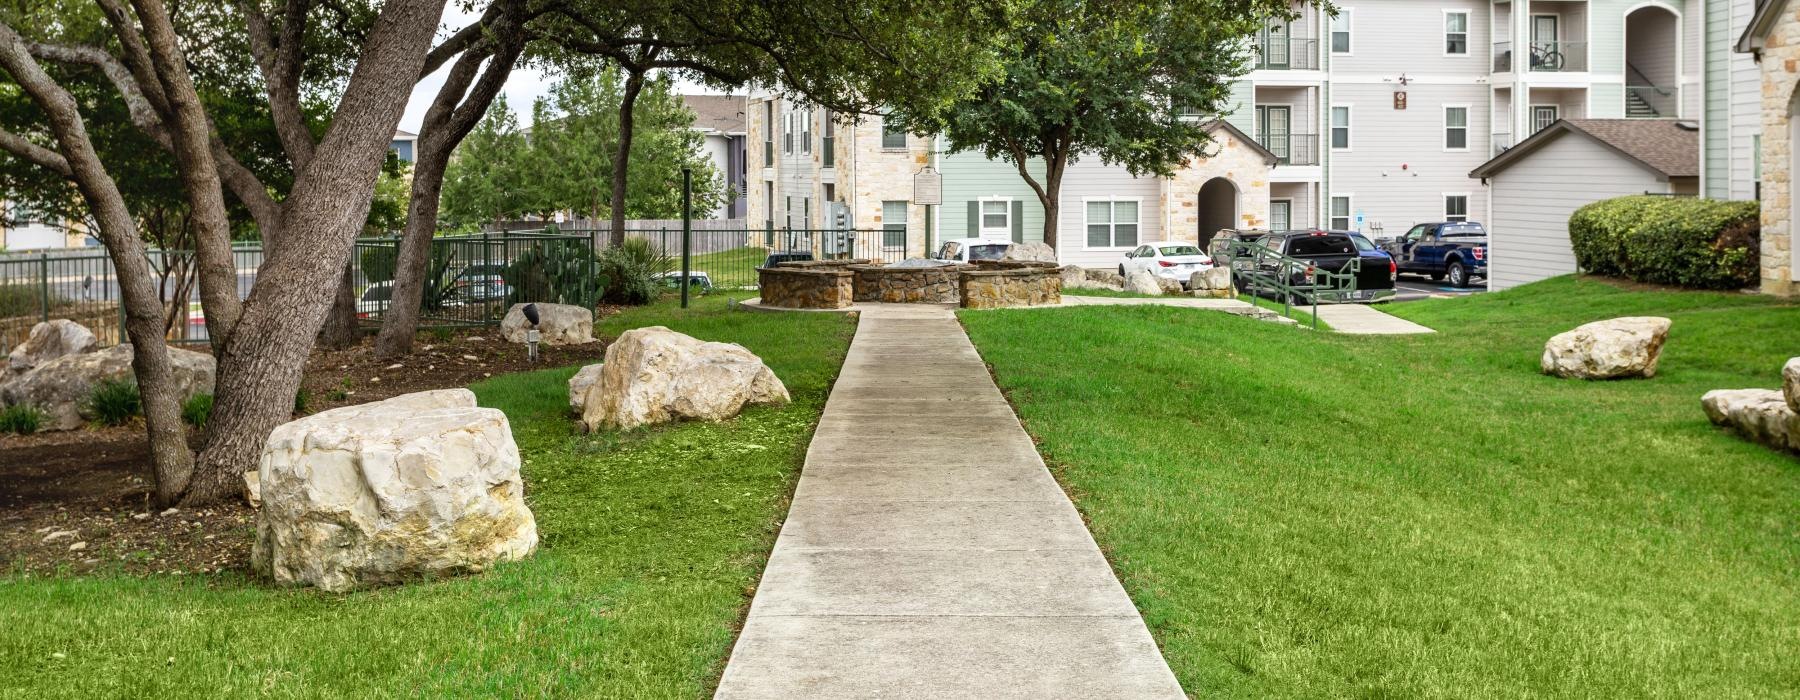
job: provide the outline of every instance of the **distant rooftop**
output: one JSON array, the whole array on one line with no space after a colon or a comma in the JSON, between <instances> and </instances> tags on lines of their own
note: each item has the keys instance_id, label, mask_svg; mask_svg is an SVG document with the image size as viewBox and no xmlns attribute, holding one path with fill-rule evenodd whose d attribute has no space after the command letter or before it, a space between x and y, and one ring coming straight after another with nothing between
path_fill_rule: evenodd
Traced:
<instances>
[{"instance_id":1,"label":"distant rooftop","mask_svg":"<svg viewBox=\"0 0 1800 700\"><path fill-rule=\"evenodd\" d=\"M1486 177L1500 170L1561 135L1576 134L1592 139L1664 177L1697 177L1699 173L1699 142L1697 130L1692 123L1671 119L1564 119L1554 123L1480 166L1470 173L1472 177Z\"/></svg>"},{"instance_id":2,"label":"distant rooftop","mask_svg":"<svg viewBox=\"0 0 1800 700\"><path fill-rule=\"evenodd\" d=\"M742 96L718 95L682 95L683 102L696 114L695 128L726 134L743 134L746 130L746 99Z\"/></svg>"}]
</instances>

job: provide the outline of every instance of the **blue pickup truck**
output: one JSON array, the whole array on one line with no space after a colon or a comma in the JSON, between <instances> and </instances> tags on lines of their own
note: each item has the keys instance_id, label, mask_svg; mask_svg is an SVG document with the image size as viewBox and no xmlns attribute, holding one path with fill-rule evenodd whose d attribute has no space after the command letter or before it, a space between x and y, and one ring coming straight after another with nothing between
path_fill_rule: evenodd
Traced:
<instances>
[{"instance_id":1,"label":"blue pickup truck","mask_svg":"<svg viewBox=\"0 0 1800 700\"><path fill-rule=\"evenodd\" d=\"M1416 224L1402 237L1383 241L1380 245L1394 260L1400 273L1423 274L1435 281L1446 281L1458 288L1468 288L1475 277L1486 278L1488 269L1488 236L1483 226L1476 222L1457 221Z\"/></svg>"}]
</instances>

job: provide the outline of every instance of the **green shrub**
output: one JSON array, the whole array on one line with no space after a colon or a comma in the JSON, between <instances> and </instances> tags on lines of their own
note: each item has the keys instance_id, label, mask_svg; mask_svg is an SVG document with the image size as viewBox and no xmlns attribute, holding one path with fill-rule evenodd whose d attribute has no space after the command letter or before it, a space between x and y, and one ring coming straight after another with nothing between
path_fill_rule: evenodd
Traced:
<instances>
[{"instance_id":1,"label":"green shrub","mask_svg":"<svg viewBox=\"0 0 1800 700\"><path fill-rule=\"evenodd\" d=\"M592 307L598 299L600 290L605 286L605 280L599 279L600 259L585 241L547 241L523 252L509 264L503 276L512 290L507 305L530 302L543 302Z\"/></svg>"},{"instance_id":2,"label":"green shrub","mask_svg":"<svg viewBox=\"0 0 1800 700\"><path fill-rule=\"evenodd\" d=\"M16 404L0 410L0 433L15 433L21 435L28 435L36 432L48 418L47 414L37 407L25 404Z\"/></svg>"},{"instance_id":3,"label":"green shrub","mask_svg":"<svg viewBox=\"0 0 1800 700\"><path fill-rule=\"evenodd\" d=\"M0 318L20 316L34 316L42 313L45 301L43 288L33 282L0 285ZM71 302L68 298L52 292L48 300L52 310L66 306Z\"/></svg>"},{"instance_id":4,"label":"green shrub","mask_svg":"<svg viewBox=\"0 0 1800 700\"><path fill-rule=\"evenodd\" d=\"M103 425L114 426L121 425L141 414L142 406L138 387L133 381L121 379L103 381L93 387L87 403L90 414Z\"/></svg>"},{"instance_id":5,"label":"green shrub","mask_svg":"<svg viewBox=\"0 0 1800 700\"><path fill-rule=\"evenodd\" d=\"M1604 200L1581 207L1570 217L1568 228L1572 249L1579 266L1587 273L1627 278L1635 281L1704 289L1739 289L1757 284L1761 210L1757 202L1635 195Z\"/></svg>"},{"instance_id":6,"label":"green shrub","mask_svg":"<svg viewBox=\"0 0 1800 700\"><path fill-rule=\"evenodd\" d=\"M643 238L627 238L623 244L605 249L599 256L599 271L596 277L604 280L606 286L603 299L610 303L636 305L649 303L666 290L664 280L659 277L670 270L670 258Z\"/></svg>"},{"instance_id":7,"label":"green shrub","mask_svg":"<svg viewBox=\"0 0 1800 700\"><path fill-rule=\"evenodd\" d=\"M293 410L293 415L305 415L309 414L310 393L304 388L299 388L296 392L294 399Z\"/></svg>"},{"instance_id":8,"label":"green shrub","mask_svg":"<svg viewBox=\"0 0 1800 700\"><path fill-rule=\"evenodd\" d=\"M181 413L183 421L196 428L204 428L210 415L213 405L213 396L206 394L196 394L185 401L182 406Z\"/></svg>"}]
</instances>

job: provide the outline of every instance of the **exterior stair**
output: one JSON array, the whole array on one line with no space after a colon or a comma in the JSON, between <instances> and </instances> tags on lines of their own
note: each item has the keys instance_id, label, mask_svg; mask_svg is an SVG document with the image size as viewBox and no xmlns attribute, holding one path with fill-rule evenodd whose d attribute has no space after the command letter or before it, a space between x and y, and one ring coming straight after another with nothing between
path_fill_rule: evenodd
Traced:
<instances>
[{"instance_id":1,"label":"exterior stair","mask_svg":"<svg viewBox=\"0 0 1800 700\"><path fill-rule=\"evenodd\" d=\"M1661 116L1657 110L1636 91L1627 89L1626 98L1626 117L1631 118L1656 118Z\"/></svg>"}]
</instances>

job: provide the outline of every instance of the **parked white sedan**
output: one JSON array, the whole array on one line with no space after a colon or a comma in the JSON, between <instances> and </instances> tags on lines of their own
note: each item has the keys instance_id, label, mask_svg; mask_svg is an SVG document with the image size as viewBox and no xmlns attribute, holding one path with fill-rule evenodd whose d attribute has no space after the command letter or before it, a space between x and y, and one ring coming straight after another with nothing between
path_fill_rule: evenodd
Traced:
<instances>
[{"instance_id":1,"label":"parked white sedan","mask_svg":"<svg viewBox=\"0 0 1800 700\"><path fill-rule=\"evenodd\" d=\"M1141 245L1124 256L1118 270L1123 277L1144 269L1157 277L1175 281L1186 287L1194 273L1209 270L1214 266L1213 259L1193 244L1176 242L1158 242Z\"/></svg>"}]
</instances>

